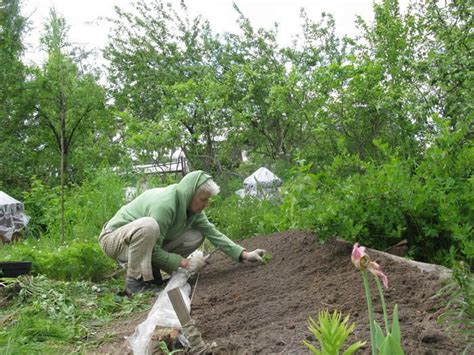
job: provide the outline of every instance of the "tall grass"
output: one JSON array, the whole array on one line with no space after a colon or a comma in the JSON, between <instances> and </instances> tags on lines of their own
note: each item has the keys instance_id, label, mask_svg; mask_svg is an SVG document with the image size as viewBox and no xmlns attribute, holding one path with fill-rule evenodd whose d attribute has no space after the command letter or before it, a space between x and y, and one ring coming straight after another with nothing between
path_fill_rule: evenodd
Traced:
<instances>
[{"instance_id":1,"label":"tall grass","mask_svg":"<svg viewBox=\"0 0 474 355\"><path fill-rule=\"evenodd\" d=\"M99 174L87 180L80 186L70 187L67 191L65 203L65 244L60 244L60 209L58 201L58 191L49 188L40 181L34 181L32 189L25 195L25 204L26 212L31 218L23 240L13 245L9 245L0 249L0 260L32 261L34 274L42 274L54 279L65 280L99 280L116 265L103 254L98 244L97 239L103 225L118 209L124 203L124 189L125 183L116 175L110 171L104 171Z\"/></svg>"}]
</instances>

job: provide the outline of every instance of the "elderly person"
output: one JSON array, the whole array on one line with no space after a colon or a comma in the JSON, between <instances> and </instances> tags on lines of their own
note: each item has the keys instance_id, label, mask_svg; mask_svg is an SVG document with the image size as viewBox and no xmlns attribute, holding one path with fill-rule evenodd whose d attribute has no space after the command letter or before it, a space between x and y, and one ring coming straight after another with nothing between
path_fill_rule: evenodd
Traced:
<instances>
[{"instance_id":1,"label":"elderly person","mask_svg":"<svg viewBox=\"0 0 474 355\"><path fill-rule=\"evenodd\" d=\"M187 269L194 273L199 272L206 264L206 258L201 256L187 257L203 243L205 237L217 248L236 261L261 261L265 250L259 249L249 252L217 230L213 224L209 222L204 210L209 204L209 198L219 193L219 187L210 176L202 171L195 171L188 174L177 184L170 185L165 188L155 188L146 191L120 209L111 220L106 223L99 237L99 243L104 253L126 267L127 271L126 281L127 293L131 294L141 292L150 288L150 284L158 285L161 281L161 270L170 274L179 267Z\"/></svg>"}]
</instances>

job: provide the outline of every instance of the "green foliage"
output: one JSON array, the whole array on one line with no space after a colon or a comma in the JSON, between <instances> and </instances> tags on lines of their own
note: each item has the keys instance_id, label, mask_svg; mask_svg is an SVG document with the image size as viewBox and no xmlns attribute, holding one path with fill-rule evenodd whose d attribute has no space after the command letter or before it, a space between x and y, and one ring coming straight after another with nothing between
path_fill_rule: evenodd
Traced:
<instances>
[{"instance_id":1,"label":"green foliage","mask_svg":"<svg viewBox=\"0 0 474 355\"><path fill-rule=\"evenodd\" d=\"M92 73L81 71L73 55L73 51L68 42L68 29L65 19L51 9L45 32L41 39L48 56L47 62L36 72L32 85L34 100L34 113L25 128L33 131L30 144L43 146L35 156L44 166L47 172L57 172L49 175L64 177L64 183L82 180L84 171L91 166L90 162L100 160L99 156L108 157L103 153L109 151L94 152L94 159L88 158L87 153L101 146L113 145L106 131L111 127L105 107L105 90L97 83L97 79ZM78 156L74 156L77 150Z\"/></svg>"},{"instance_id":2,"label":"green foliage","mask_svg":"<svg viewBox=\"0 0 474 355\"><path fill-rule=\"evenodd\" d=\"M105 256L97 241L91 241L85 242L79 241L75 241L62 245L57 240L53 240L49 238L43 238L39 240L27 240L23 242L19 242L11 246L6 246L0 250L0 259L7 261L31 261L33 265L32 270L33 274L41 274L53 279L62 280L87 280L98 281L103 279L104 275L112 271L117 266L112 260Z\"/></svg>"},{"instance_id":3,"label":"green foliage","mask_svg":"<svg viewBox=\"0 0 474 355\"><path fill-rule=\"evenodd\" d=\"M233 240L293 228L314 229L323 240L334 235L382 250L405 238L409 241L409 257L450 266L455 259L472 263L474 256L474 156L472 119L473 105L472 6L468 0L418 3L402 14L397 0L385 0L374 3L374 21L369 25L359 18L360 36L338 38L333 17L325 13L316 23L302 10L303 32L293 47L281 48L276 39L277 29L256 29L235 5L240 32L217 37L207 21L187 15L183 2L179 8L159 0L137 3L132 14L118 8L111 39L105 54L110 63L108 80L114 107L106 107L106 92L82 57L75 55L67 41L67 22L52 10L42 42L49 58L40 68L22 65L24 20L18 0L7 0L0 9L0 188L24 198L27 213L31 218L25 233L27 241L0 249L1 260L33 260L34 271L56 278L98 279L114 264L100 252L96 239L102 226L123 203L123 182L112 173L101 171L103 165L112 166L133 162L168 161L170 152L181 146L194 167L222 174L223 193L209 210L210 219ZM285 181L281 205L249 198L240 199L233 194L244 177L263 164L271 167ZM14 330L15 337L71 337L46 321L29 324L32 334L20 329ZM65 192L65 245L58 243L62 231L59 177L63 167L69 184ZM36 345L10 339L3 352L35 352ZM244 150L251 161L241 165ZM43 335L37 328L51 329L50 335ZM66 160L60 168L60 152ZM152 181L153 186L171 181ZM463 283L460 290L471 290Z\"/></svg>"},{"instance_id":4,"label":"green foliage","mask_svg":"<svg viewBox=\"0 0 474 355\"><path fill-rule=\"evenodd\" d=\"M103 170L90 177L83 184L74 187L70 189L66 197L65 205L66 235L66 240L96 241L99 234L105 222L109 220L123 204L125 195L124 192L125 184L123 180L110 170ZM58 222L55 223L50 235L55 239L59 234L59 230L60 226Z\"/></svg>"},{"instance_id":5,"label":"green foliage","mask_svg":"<svg viewBox=\"0 0 474 355\"><path fill-rule=\"evenodd\" d=\"M25 203L26 213L31 217L26 236L30 235L36 238L28 238L13 245L0 249L0 259L9 260L24 260L33 262L33 272L43 274L55 279L68 280L99 280L115 266L112 260L105 256L99 246L97 239L104 223L109 220L123 203L124 195L123 189L124 183L116 175L109 171L103 171L96 176L92 176L80 186L70 188L67 192L65 206L65 215L67 223L65 230L66 236L66 243L62 245L60 241L60 208L58 198L58 190L50 190L39 180L33 181L32 188L25 196Z\"/></svg>"},{"instance_id":6,"label":"green foliage","mask_svg":"<svg viewBox=\"0 0 474 355\"><path fill-rule=\"evenodd\" d=\"M24 145L24 136L25 132L18 129L18 125L31 113L31 107L26 90L28 84L26 79L29 72L28 68L22 63L21 59L24 49L22 39L28 22L21 14L21 0L2 0L0 4L0 120L1 124L0 137L0 182L0 190L5 190L11 195L17 194L15 189L24 188L27 183L32 164L31 153Z\"/></svg>"},{"instance_id":7,"label":"green foliage","mask_svg":"<svg viewBox=\"0 0 474 355\"><path fill-rule=\"evenodd\" d=\"M325 170L317 173L308 172L309 166L303 166L293 180L283 186L284 198L282 205L282 209L289 211L284 221L287 227L295 227L315 229L321 238L325 239L333 235L337 235L349 240L360 239L379 248L384 248L391 244L391 239L401 238L404 225L404 219L400 209L400 201L407 197L410 191L406 191L406 184L409 177L409 167L404 163L397 161L388 163L381 167L369 163L365 163L352 156L340 156L335 159L332 165Z\"/></svg>"},{"instance_id":8,"label":"green foliage","mask_svg":"<svg viewBox=\"0 0 474 355\"><path fill-rule=\"evenodd\" d=\"M44 182L33 176L31 183L31 188L24 193L23 197L23 201L25 208L25 213L30 217L29 222L25 229L24 233L26 237L31 237L38 238L42 235L47 233L50 226L58 217L59 211L59 197L60 191L59 187L52 188L44 184Z\"/></svg>"},{"instance_id":9,"label":"green foliage","mask_svg":"<svg viewBox=\"0 0 474 355\"><path fill-rule=\"evenodd\" d=\"M467 344L464 353L468 353L469 348L474 347L474 280L469 266L462 262L458 262L454 264L452 276L448 283L438 292L437 296L441 297L448 300L445 305L445 310L438 318L438 322L448 324L448 329L452 332L456 332L464 335Z\"/></svg>"},{"instance_id":10,"label":"green foliage","mask_svg":"<svg viewBox=\"0 0 474 355\"><path fill-rule=\"evenodd\" d=\"M276 205L269 201L248 197L242 199L236 195L223 199L216 197L209 208L207 213L209 218L221 231L232 239L237 240L251 237L258 234L266 234L275 232L279 230L277 225L279 209Z\"/></svg>"},{"instance_id":11,"label":"green foliage","mask_svg":"<svg viewBox=\"0 0 474 355\"><path fill-rule=\"evenodd\" d=\"M383 163L363 161L356 156L347 154L335 157L331 165L312 173L312 165L303 163L294 170L294 177L283 185L284 196L281 207L285 212L278 226L282 229L293 228L306 228L315 230L322 239L337 235L348 240L359 240L371 247L383 250L403 239L407 239L411 247L410 254L417 259L449 265L456 256L470 261L473 255L474 186L472 180L472 171L474 164L474 152L471 144L458 144L467 140L468 130L461 127L456 131L443 131L432 146L428 148L424 158L417 160L405 159L387 150L385 145L379 145L380 154L386 157Z\"/></svg>"},{"instance_id":12,"label":"green foliage","mask_svg":"<svg viewBox=\"0 0 474 355\"><path fill-rule=\"evenodd\" d=\"M262 259L263 264L268 264L271 260L273 256L273 254L269 252L267 252L263 254Z\"/></svg>"},{"instance_id":13,"label":"green foliage","mask_svg":"<svg viewBox=\"0 0 474 355\"><path fill-rule=\"evenodd\" d=\"M89 282L66 282L52 281L40 275L40 277L19 277L17 286L8 286L5 291L16 292L8 288L19 287L20 291L18 295L14 297L9 305L0 309L2 324L0 331L0 353L5 354L32 353L60 353L73 352L70 347L82 347L83 339L89 339L89 346L93 347L103 340L95 333L109 321L125 317L133 313L150 307L145 301L151 296L144 294L131 298L116 295L118 287L112 283L100 285L95 285Z\"/></svg>"},{"instance_id":14,"label":"green foliage","mask_svg":"<svg viewBox=\"0 0 474 355\"><path fill-rule=\"evenodd\" d=\"M105 106L106 92L98 83L98 78L90 67L83 62L88 56L79 48L72 48L67 39L67 22L53 10L46 22L45 31L42 35L42 44L40 48L46 51L47 61L39 67L24 67L21 63L20 58L23 48L21 36L25 21L19 14L19 0L9 0L0 8L0 58L0 120L2 124L0 135L0 152L3 158L0 164L0 178L9 189L20 187L25 190L34 175L48 184L54 185L60 182L60 173L64 168L65 182L81 182L85 177L87 172L93 171L104 162L119 161L117 154L119 150L112 140L114 136L114 120ZM65 158L61 167L61 156Z\"/></svg>"},{"instance_id":15,"label":"green foliage","mask_svg":"<svg viewBox=\"0 0 474 355\"><path fill-rule=\"evenodd\" d=\"M381 327L376 320L373 321L374 323L375 334L374 339L375 343L375 347L377 350L377 354L382 355L403 355L404 353L401 345L400 330L398 316L398 305L395 305L392 316L392 326L387 330L387 334L385 336ZM386 316L386 310L384 310L384 316Z\"/></svg>"},{"instance_id":16,"label":"green foliage","mask_svg":"<svg viewBox=\"0 0 474 355\"><path fill-rule=\"evenodd\" d=\"M66 191L65 208L65 216L66 224L65 229L66 241L72 241L76 240L89 241L95 240L105 222L113 216L123 203L125 183L115 174L109 170L102 170L92 175L79 186L72 186ZM24 196L26 214L30 216L30 222L27 228L27 235L48 237L54 240L59 240L61 224L60 213L59 188L51 189L38 179L32 181L32 188Z\"/></svg>"},{"instance_id":17,"label":"green foliage","mask_svg":"<svg viewBox=\"0 0 474 355\"><path fill-rule=\"evenodd\" d=\"M136 2L133 14L117 7L113 30L110 41L105 51L105 56L110 62L109 78L117 108L127 113L122 115L124 119L124 143L137 158L146 163L159 159L165 162L169 157L169 152L179 147L186 147L186 153L195 168L202 168L209 171L220 170L217 158L217 147L215 137L226 134L224 129L229 127L229 110L226 104L226 97L229 91L225 75L228 70L222 62L223 45L209 28L209 24L199 18L192 18L186 11L184 3L176 6L156 0L148 2Z\"/></svg>"},{"instance_id":18,"label":"green foliage","mask_svg":"<svg viewBox=\"0 0 474 355\"><path fill-rule=\"evenodd\" d=\"M330 164L316 170L313 164L300 160L297 166L291 169L282 188L282 201L279 206L252 199L240 200L235 196L222 200L218 199L210 211L210 216L219 227L234 237L298 228L314 230L322 240L336 235L347 240L359 240L368 246L383 250L404 239L408 240L410 256L420 260L448 265L456 258L472 260L474 253L473 221L474 217L474 186L472 178L472 171L474 164L474 151L469 139L470 126L458 123L458 130L452 131L446 122L439 121L440 131L433 143L420 158L409 160L379 141L374 142L379 157L383 157L383 161L365 161L356 155L346 153L336 156Z\"/></svg>"},{"instance_id":19,"label":"green foliage","mask_svg":"<svg viewBox=\"0 0 474 355\"><path fill-rule=\"evenodd\" d=\"M360 38L338 37L333 17L326 13L316 22L302 11L302 33L295 46L281 48L276 40L277 30L256 28L235 5L240 32L217 37L207 21L189 16L183 3L178 7L159 0L136 3L133 14L118 8L112 35L105 53L110 62L108 78L114 103L110 109L105 105L106 90L98 84L97 75L74 53L67 39L67 21L52 10L41 40L48 57L43 66L27 68L20 62L23 46L21 38L25 25L19 1L9 0L0 10L1 39L0 48L0 111L2 126L0 133L0 186L23 196L30 219L27 236L57 239L62 232L59 192L59 151L65 159L64 169L71 185L65 190L65 241L93 241L103 223L121 206L121 182L110 174L94 182L89 173L100 175L101 164L114 165L127 161L168 161L170 152L181 146L196 168L246 176L250 167L271 164L285 181L283 202L279 207L259 200L218 199L208 213L218 226L234 238L294 228L314 229L323 240L334 234L349 240L359 239L369 246L384 249L403 239L409 240L411 258L450 265L456 259L472 260L474 253L474 198L472 126L473 93L472 78L472 39L469 35L473 22L469 1L448 1L445 6L435 1L400 12L398 0L385 0L374 4L374 22L369 24L359 17ZM226 178L223 197L230 196L240 181ZM251 161L241 165L244 150ZM302 164L295 169L286 169L296 161Z\"/></svg>"},{"instance_id":20,"label":"green foliage","mask_svg":"<svg viewBox=\"0 0 474 355\"><path fill-rule=\"evenodd\" d=\"M304 344L311 350L313 354L330 355L338 355L346 342L350 334L355 329L355 323L348 325L349 316L343 319L341 312L335 311L331 314L326 310L318 312L318 323L314 321L310 316L309 321L309 326L308 328L318 341L320 345L320 350L318 349L312 344L305 340ZM347 347L342 354L349 355L354 353L366 344L364 342L358 341Z\"/></svg>"},{"instance_id":21,"label":"green foliage","mask_svg":"<svg viewBox=\"0 0 474 355\"><path fill-rule=\"evenodd\" d=\"M250 174L243 174L240 172L235 172L231 174L221 174L220 176L216 176L215 180L220 187L220 191L219 195L221 199L226 199L229 197L234 197L236 191L242 188L244 178Z\"/></svg>"},{"instance_id":22,"label":"green foliage","mask_svg":"<svg viewBox=\"0 0 474 355\"><path fill-rule=\"evenodd\" d=\"M366 255L365 256L368 262L366 266L360 266L353 260L354 265L359 269L362 277L366 299L368 310L368 317L371 341L372 355L382 354L387 355L391 354L396 355L403 355L404 353L401 344L401 336L398 315L398 306L396 303L392 315L392 323L390 327L388 319L389 319L383 291L383 289L378 277L370 268L375 266L373 262L370 262L370 258ZM368 269L373 276L374 276L379 294L380 302L382 306L383 315L385 326L385 332L375 319L374 314L374 309L368 275L369 274ZM354 251L352 256L354 259Z\"/></svg>"},{"instance_id":23,"label":"green foliage","mask_svg":"<svg viewBox=\"0 0 474 355\"><path fill-rule=\"evenodd\" d=\"M178 353L184 353L184 351L183 349L179 349L171 351L169 350L168 346L165 341L160 341L159 344L159 348L161 352L162 353L166 355L172 355Z\"/></svg>"},{"instance_id":24,"label":"green foliage","mask_svg":"<svg viewBox=\"0 0 474 355\"><path fill-rule=\"evenodd\" d=\"M112 270L115 264L109 258L104 255L97 242L75 242L57 247L56 252L45 253L44 249L39 251L41 257L37 257L37 265L36 269L38 273L48 276L49 278L61 280L87 280L98 281L103 279L104 275Z\"/></svg>"}]
</instances>

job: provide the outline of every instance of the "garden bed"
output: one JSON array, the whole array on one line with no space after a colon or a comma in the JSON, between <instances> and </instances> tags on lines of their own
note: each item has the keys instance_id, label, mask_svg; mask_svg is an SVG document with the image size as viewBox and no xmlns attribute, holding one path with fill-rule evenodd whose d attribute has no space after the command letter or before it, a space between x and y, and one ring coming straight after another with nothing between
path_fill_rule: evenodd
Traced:
<instances>
[{"instance_id":1,"label":"garden bed","mask_svg":"<svg viewBox=\"0 0 474 355\"><path fill-rule=\"evenodd\" d=\"M196 321L205 341L215 341L222 353L232 351L255 353L310 353L302 342L314 340L307 328L309 315L316 320L318 311L325 309L340 311L357 325L349 341L370 340L367 315L367 308L360 273L355 269L350 260L352 245L346 242L333 240L321 245L310 232L292 231L241 241L249 249L264 248L272 252L273 257L267 265L236 264L220 253L212 257L212 264L203 271L199 278L196 292L192 302L192 316ZM402 344L406 354L460 353L464 345L460 339L452 339L442 326L435 322L441 307L441 300L434 298L440 286L443 268L431 268L425 264L416 264L369 250L369 255L379 263L389 279L389 288L385 293L389 311L397 303L399 307ZM376 308L376 318L382 323L382 313L374 286L373 298ZM362 353L370 353L370 345L368 341ZM422 271L420 267L424 268L431 271Z\"/></svg>"},{"instance_id":2,"label":"garden bed","mask_svg":"<svg viewBox=\"0 0 474 355\"><path fill-rule=\"evenodd\" d=\"M234 262L221 253L213 254L211 264L204 269L197 280L190 280L194 292L191 314L202 334L204 341L217 343L216 354L294 354L309 353L302 340L315 341L308 329L308 316L316 320L319 310L339 310L357 325L349 341L364 340L368 342L360 353L369 354L370 350L366 302L360 273L355 269L350 260L352 245L343 241L333 240L320 244L313 233L302 231L288 231L241 241L242 245L250 249L265 248L274 255L267 265L259 265ZM379 263L389 279L389 289L385 292L388 309L392 310L395 304L399 305L402 345L406 354L435 354L460 353L465 346L461 338L452 338L443 326L435 321L442 310L442 300L434 297L442 282L441 278L446 277L445 269L408 261L369 249L369 255ZM127 328L130 336L133 332L132 323L140 324L146 317L145 313L133 322L108 328L109 332L120 334L121 338L104 346L98 352L120 351L126 352L127 347L122 326ZM382 314L376 292L373 292L377 320L382 321Z\"/></svg>"}]
</instances>

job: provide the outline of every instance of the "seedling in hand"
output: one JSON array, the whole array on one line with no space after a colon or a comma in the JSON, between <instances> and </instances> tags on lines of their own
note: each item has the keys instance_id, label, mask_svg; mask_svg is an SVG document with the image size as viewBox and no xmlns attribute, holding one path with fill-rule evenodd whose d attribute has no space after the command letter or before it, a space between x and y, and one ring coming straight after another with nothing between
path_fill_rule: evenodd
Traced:
<instances>
[{"instance_id":1,"label":"seedling in hand","mask_svg":"<svg viewBox=\"0 0 474 355\"><path fill-rule=\"evenodd\" d=\"M272 253L268 252L267 252L263 254L262 258L262 262L263 264L267 264L272 258Z\"/></svg>"}]
</instances>

